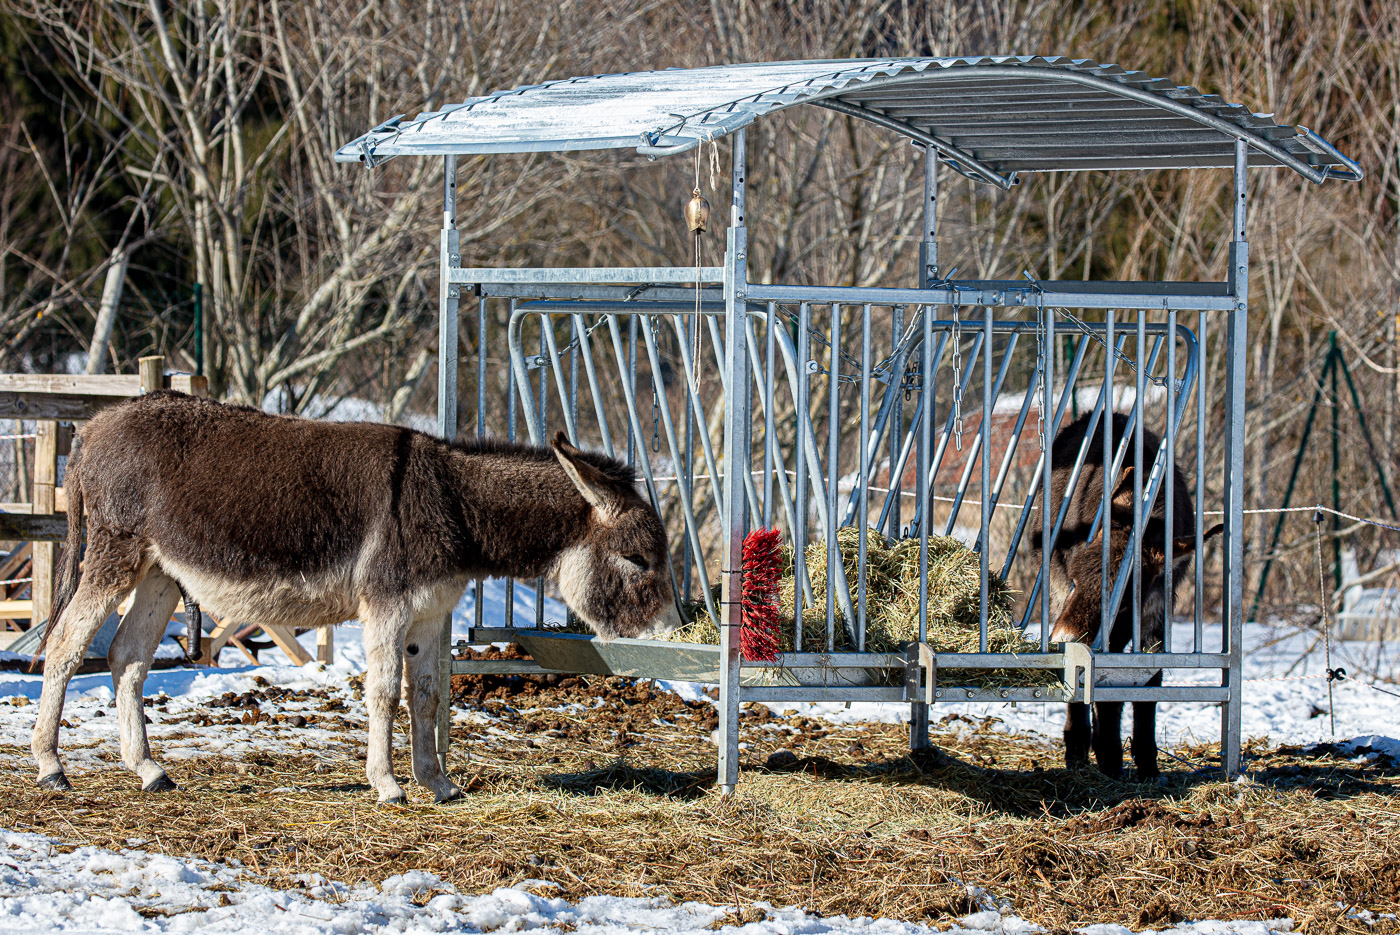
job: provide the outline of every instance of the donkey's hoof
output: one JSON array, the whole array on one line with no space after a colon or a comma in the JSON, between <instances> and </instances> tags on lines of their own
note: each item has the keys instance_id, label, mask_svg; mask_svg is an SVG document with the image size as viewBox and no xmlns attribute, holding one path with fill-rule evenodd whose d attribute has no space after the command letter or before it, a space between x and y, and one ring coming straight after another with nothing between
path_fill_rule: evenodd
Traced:
<instances>
[{"instance_id":1,"label":"donkey's hoof","mask_svg":"<svg viewBox=\"0 0 1400 935\"><path fill-rule=\"evenodd\" d=\"M384 807L399 806L403 806L407 804L407 797L405 793L400 792L387 798L382 798L378 801L378 805Z\"/></svg>"},{"instance_id":2,"label":"donkey's hoof","mask_svg":"<svg viewBox=\"0 0 1400 935\"><path fill-rule=\"evenodd\" d=\"M62 771L37 779L37 785L41 788L61 792L65 792L72 791L73 786Z\"/></svg>"},{"instance_id":3,"label":"donkey's hoof","mask_svg":"<svg viewBox=\"0 0 1400 935\"><path fill-rule=\"evenodd\" d=\"M142 791L148 793L160 793L174 791L179 787L165 774L163 773L142 786Z\"/></svg>"},{"instance_id":4,"label":"donkey's hoof","mask_svg":"<svg viewBox=\"0 0 1400 935\"><path fill-rule=\"evenodd\" d=\"M449 788L434 794L434 803L440 805L463 798L463 790L455 784L451 784Z\"/></svg>"}]
</instances>

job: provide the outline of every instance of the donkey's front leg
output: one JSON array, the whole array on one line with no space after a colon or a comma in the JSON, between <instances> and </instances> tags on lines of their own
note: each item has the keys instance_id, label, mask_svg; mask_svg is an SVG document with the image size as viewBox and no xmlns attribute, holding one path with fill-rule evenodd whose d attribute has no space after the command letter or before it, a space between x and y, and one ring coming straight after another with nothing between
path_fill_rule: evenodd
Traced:
<instances>
[{"instance_id":1,"label":"donkey's front leg","mask_svg":"<svg viewBox=\"0 0 1400 935\"><path fill-rule=\"evenodd\" d=\"M410 715L413 769L416 781L433 793L435 802L440 804L460 797L463 791L444 774L436 750L436 725L439 700L439 635L444 622L439 616L431 619L416 621L410 630L407 640L405 685Z\"/></svg>"},{"instance_id":2,"label":"donkey's front leg","mask_svg":"<svg viewBox=\"0 0 1400 935\"><path fill-rule=\"evenodd\" d=\"M393 775L392 758L393 727L398 707L405 644L410 625L410 613L407 604L389 607L376 607L362 601L361 616L367 660L364 693L368 717L367 760L366 769L368 781L377 791L379 804L403 804L407 796Z\"/></svg>"},{"instance_id":3,"label":"donkey's front leg","mask_svg":"<svg viewBox=\"0 0 1400 935\"><path fill-rule=\"evenodd\" d=\"M153 570L136 589L129 609L122 619L109 649L108 659L115 689L122 757L125 767L140 776L143 792L159 792L174 790L176 786L151 756L146 728L142 691L154 655L181 595L175 581L162 572Z\"/></svg>"},{"instance_id":4,"label":"donkey's front leg","mask_svg":"<svg viewBox=\"0 0 1400 935\"><path fill-rule=\"evenodd\" d=\"M127 591L137 583L138 573L128 556L111 547L110 542L96 531L90 533L86 570L71 601L61 614L48 639L42 692L31 745L38 768L38 785L63 792L71 788L58 757L58 735L68 682L81 663L93 638Z\"/></svg>"}]
</instances>

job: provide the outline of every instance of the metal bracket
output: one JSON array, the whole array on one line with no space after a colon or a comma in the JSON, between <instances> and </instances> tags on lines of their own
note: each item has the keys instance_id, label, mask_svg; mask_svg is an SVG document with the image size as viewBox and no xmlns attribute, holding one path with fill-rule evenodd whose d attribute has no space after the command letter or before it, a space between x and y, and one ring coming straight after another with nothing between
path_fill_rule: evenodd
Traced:
<instances>
[{"instance_id":1,"label":"metal bracket","mask_svg":"<svg viewBox=\"0 0 1400 935\"><path fill-rule=\"evenodd\" d=\"M904 686L904 700L911 702L922 701L927 704L933 704L938 696L937 687L937 668L936 653L927 642L910 642L905 649ZM920 697L920 670L926 673L922 696Z\"/></svg>"},{"instance_id":2,"label":"metal bracket","mask_svg":"<svg viewBox=\"0 0 1400 935\"><path fill-rule=\"evenodd\" d=\"M1072 700L1077 689L1079 675L1083 673L1084 681L1083 704L1091 704L1094 679L1093 655L1088 645L1077 642L1066 642L1063 647L1064 661L1064 680L1069 692L1069 700Z\"/></svg>"}]
</instances>

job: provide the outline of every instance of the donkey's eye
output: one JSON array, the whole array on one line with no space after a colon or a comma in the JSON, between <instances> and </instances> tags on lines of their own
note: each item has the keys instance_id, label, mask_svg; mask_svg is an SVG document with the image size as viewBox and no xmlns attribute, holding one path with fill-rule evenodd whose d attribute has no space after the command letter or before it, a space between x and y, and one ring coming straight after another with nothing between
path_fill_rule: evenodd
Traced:
<instances>
[{"instance_id":1,"label":"donkey's eye","mask_svg":"<svg viewBox=\"0 0 1400 935\"><path fill-rule=\"evenodd\" d=\"M645 558L641 554L631 553L623 556L623 558L641 570L646 570L648 566Z\"/></svg>"}]
</instances>

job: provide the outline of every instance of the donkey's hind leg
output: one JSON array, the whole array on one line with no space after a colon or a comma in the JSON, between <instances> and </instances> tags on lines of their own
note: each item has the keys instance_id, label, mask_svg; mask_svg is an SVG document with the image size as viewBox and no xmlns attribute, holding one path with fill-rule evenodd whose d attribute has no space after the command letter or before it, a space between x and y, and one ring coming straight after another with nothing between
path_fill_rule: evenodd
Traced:
<instances>
[{"instance_id":1,"label":"donkey's hind leg","mask_svg":"<svg viewBox=\"0 0 1400 935\"><path fill-rule=\"evenodd\" d=\"M141 777L143 792L171 791L176 786L150 755L143 703L143 685L157 647L180 597L179 588L169 576L158 570L152 570L136 589L130 608L123 617L107 655L115 689L122 757L125 767Z\"/></svg>"},{"instance_id":2,"label":"donkey's hind leg","mask_svg":"<svg viewBox=\"0 0 1400 935\"><path fill-rule=\"evenodd\" d=\"M1156 737L1157 702L1136 700L1133 704L1133 729L1131 753L1139 781L1156 779L1160 776L1159 761L1159 752ZM1159 672L1146 683L1150 686L1161 686L1163 674Z\"/></svg>"},{"instance_id":3,"label":"donkey's hind leg","mask_svg":"<svg viewBox=\"0 0 1400 935\"><path fill-rule=\"evenodd\" d=\"M38 785L63 792L71 788L58 757L58 734L67 685L81 663L94 636L122 599L139 582L140 570L135 551L90 531L90 539L80 580L72 600L64 610L46 645L43 687L30 747L38 767Z\"/></svg>"},{"instance_id":4,"label":"donkey's hind leg","mask_svg":"<svg viewBox=\"0 0 1400 935\"><path fill-rule=\"evenodd\" d=\"M441 618L416 621L410 629L406 646L405 686L410 716L413 770L416 781L433 793L435 802L440 804L460 797L463 790L445 776L436 752L436 726L439 697L439 636L443 623Z\"/></svg>"},{"instance_id":5,"label":"donkey's hind leg","mask_svg":"<svg viewBox=\"0 0 1400 935\"><path fill-rule=\"evenodd\" d=\"M1123 753L1121 725L1123 702L1096 702L1094 706L1094 718L1092 739L1096 763L1102 773L1112 778L1121 778L1123 771Z\"/></svg>"},{"instance_id":6,"label":"donkey's hind leg","mask_svg":"<svg viewBox=\"0 0 1400 935\"><path fill-rule=\"evenodd\" d=\"M1089 705L1078 703L1068 703L1064 737L1066 768L1073 769L1087 767L1089 763L1090 740L1091 734Z\"/></svg>"},{"instance_id":7,"label":"donkey's hind leg","mask_svg":"<svg viewBox=\"0 0 1400 935\"><path fill-rule=\"evenodd\" d=\"M364 695L367 712L366 774L370 784L377 791L379 804L403 804L407 796L393 774L392 757L393 728L399 702L405 644L411 621L406 601L402 606L384 606L362 601L360 617L363 624L363 638L366 654L366 669Z\"/></svg>"}]
</instances>

